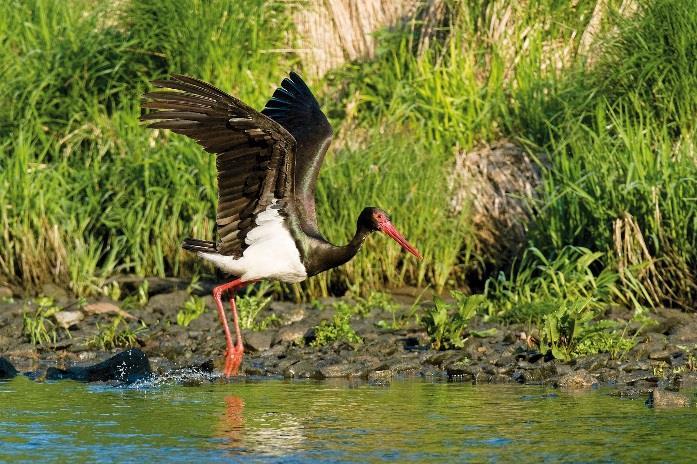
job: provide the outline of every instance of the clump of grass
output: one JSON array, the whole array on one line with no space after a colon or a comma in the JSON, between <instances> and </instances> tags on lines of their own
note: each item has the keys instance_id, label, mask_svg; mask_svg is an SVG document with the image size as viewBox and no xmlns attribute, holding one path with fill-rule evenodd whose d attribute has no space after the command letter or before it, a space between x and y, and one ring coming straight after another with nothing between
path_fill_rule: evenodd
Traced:
<instances>
[{"instance_id":1,"label":"clump of grass","mask_svg":"<svg viewBox=\"0 0 697 464\"><path fill-rule=\"evenodd\" d=\"M34 345L46 345L52 343L56 343L57 337L57 328L55 324L50 318L62 309L55 305L52 299L47 297L42 297L35 300L36 308L31 312L25 308L22 314L23 324L22 333L28 337L30 342Z\"/></svg>"},{"instance_id":2,"label":"clump of grass","mask_svg":"<svg viewBox=\"0 0 697 464\"><path fill-rule=\"evenodd\" d=\"M315 339L309 344L314 347L321 347L336 342L342 341L354 344L359 344L363 342L362 338L358 335L351 325L351 319L356 313L356 307L343 302L340 302L334 305L335 309L335 313L332 319L328 321L324 320L314 329Z\"/></svg>"},{"instance_id":3,"label":"clump of grass","mask_svg":"<svg viewBox=\"0 0 697 464\"><path fill-rule=\"evenodd\" d=\"M94 336L87 340L86 344L90 347L102 350L110 350L118 348L130 348L138 345L138 337L147 331L147 326L142 322L137 328L132 328L120 315L112 319L109 323L101 325L97 324L98 333Z\"/></svg>"},{"instance_id":4,"label":"clump of grass","mask_svg":"<svg viewBox=\"0 0 697 464\"><path fill-rule=\"evenodd\" d=\"M190 323L199 318L206 311L205 301L201 297L191 296L184 304L177 314L176 319L177 324L184 327L188 327Z\"/></svg>"},{"instance_id":5,"label":"clump of grass","mask_svg":"<svg viewBox=\"0 0 697 464\"><path fill-rule=\"evenodd\" d=\"M547 258L539 249L531 248L526 251L519 264L513 267L508 274L502 272L497 276L487 280L483 294L485 298L479 301L481 312L491 319L518 322L542 323L542 319L564 305L579 301L584 301L584 307L596 312L606 308L612 303L633 304L637 308L643 307L631 296L627 297L620 289L620 274L602 261L606 254L579 247L564 247L554 259Z\"/></svg>"},{"instance_id":6,"label":"clump of grass","mask_svg":"<svg viewBox=\"0 0 697 464\"><path fill-rule=\"evenodd\" d=\"M463 348L470 322L476 315L485 297L482 295L466 296L461 292L453 291L453 297L457 300L455 305L445 303L441 298L434 298L433 307L429 309L423 319L426 330L430 337L433 348L437 350L442 349ZM473 333L473 335L486 336L492 332L486 333Z\"/></svg>"},{"instance_id":7,"label":"clump of grass","mask_svg":"<svg viewBox=\"0 0 697 464\"><path fill-rule=\"evenodd\" d=\"M272 300L272 296L267 295L271 289L273 284L267 281L262 281L253 292L249 292L243 296L236 298L236 303L239 316L239 323L241 328L255 330L265 330L270 325L278 320L277 316L271 315L259 320L259 315L268 305Z\"/></svg>"},{"instance_id":8,"label":"clump of grass","mask_svg":"<svg viewBox=\"0 0 697 464\"><path fill-rule=\"evenodd\" d=\"M544 354L549 352L557 359L568 361L578 356L587 355L592 355L602 352L610 353L613 359L626 353L635 345L636 341L625 336L624 332L619 329L619 324L609 320L593 320L599 315L589 307L590 299L566 302L558 309L552 313L545 316L541 330L540 351Z\"/></svg>"}]
</instances>

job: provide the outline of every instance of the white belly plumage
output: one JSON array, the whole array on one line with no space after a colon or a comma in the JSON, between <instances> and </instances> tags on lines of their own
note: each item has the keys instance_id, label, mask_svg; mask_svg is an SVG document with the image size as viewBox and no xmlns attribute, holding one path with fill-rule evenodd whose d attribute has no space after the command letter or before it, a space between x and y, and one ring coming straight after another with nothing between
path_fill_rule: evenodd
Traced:
<instances>
[{"instance_id":1,"label":"white belly plumage","mask_svg":"<svg viewBox=\"0 0 697 464\"><path fill-rule=\"evenodd\" d=\"M245 241L248 246L244 251L241 259L214 253L199 252L199 256L212 262L222 270L239 277L244 281L263 279L274 279L290 283L301 282L307 278L307 274L296 245L290 233L283 223L283 217L278 213L277 199L255 219L256 226L248 232Z\"/></svg>"}]
</instances>

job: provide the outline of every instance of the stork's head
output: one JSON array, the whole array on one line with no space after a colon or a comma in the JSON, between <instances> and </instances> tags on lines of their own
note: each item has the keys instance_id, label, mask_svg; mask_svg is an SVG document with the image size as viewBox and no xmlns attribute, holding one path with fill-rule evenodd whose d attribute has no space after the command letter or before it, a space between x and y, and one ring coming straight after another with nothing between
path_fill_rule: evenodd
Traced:
<instances>
[{"instance_id":1,"label":"stork's head","mask_svg":"<svg viewBox=\"0 0 697 464\"><path fill-rule=\"evenodd\" d=\"M371 231L379 231L384 233L393 239L405 250L419 259L423 258L416 248L411 245L397 230L392 224L389 215L382 209L375 207L366 207L361 213L358 220L358 226Z\"/></svg>"}]
</instances>

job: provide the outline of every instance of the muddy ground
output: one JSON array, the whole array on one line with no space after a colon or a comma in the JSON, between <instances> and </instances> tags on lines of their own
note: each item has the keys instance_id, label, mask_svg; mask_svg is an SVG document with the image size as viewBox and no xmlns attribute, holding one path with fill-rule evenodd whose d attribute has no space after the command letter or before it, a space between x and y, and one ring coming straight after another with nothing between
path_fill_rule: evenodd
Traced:
<instances>
[{"instance_id":1,"label":"muddy ground","mask_svg":"<svg viewBox=\"0 0 697 464\"><path fill-rule=\"evenodd\" d=\"M659 310L652 316L658 323L636 335L637 345L624 355L613 358L606 353L566 362L543 356L535 345L525 338L526 325L496 326L496 333L486 337L469 337L462 349L439 351L433 349L422 324L417 324L415 318L402 318L412 310L413 296L398 293L395 297L402 305L396 315L376 307L364 317L354 318L350 323L364 343L337 342L321 347L313 347L315 328L324 320L330 320L334 314L333 304L340 300L328 299L312 305L273 301L260 315L262 319L272 314L277 318L263 331L244 331L246 353L240 375L309 379L354 378L377 384L387 384L395 378L416 377L478 383L545 384L572 388L615 384L619 396L645 395L654 389L675 390L697 387L697 314L668 309ZM45 286L41 293L52 298L65 311L73 312L74 323L67 322L69 329L57 329L57 341L41 346L32 345L23 333L23 313L32 307L31 300L9 295L7 288L0 297L0 353L18 369L34 378L61 378L55 373L73 366L93 365L123 351L125 346L101 351L88 343L111 321L120 303L103 298L89 300L80 304L59 287ZM134 346L144 352L154 373L161 373L193 365L211 371L219 371L224 353L224 339L211 296L203 296L208 310L186 328L176 324L176 313L189 297L187 282L171 279L149 279L149 299L144 307L127 307L129 326L136 331ZM476 319L472 325L473 331L483 331L495 326ZM607 317L627 321L631 315L627 310ZM213 283L202 283L199 294L206 295ZM389 328L394 318L404 321L397 328ZM56 316L50 320L57 325Z\"/></svg>"}]
</instances>

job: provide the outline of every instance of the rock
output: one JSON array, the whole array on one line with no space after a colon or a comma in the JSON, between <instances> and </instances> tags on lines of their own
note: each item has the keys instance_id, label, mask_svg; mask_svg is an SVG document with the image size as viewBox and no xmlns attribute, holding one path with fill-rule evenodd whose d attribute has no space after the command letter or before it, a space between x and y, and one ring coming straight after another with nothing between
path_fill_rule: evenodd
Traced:
<instances>
[{"instance_id":1,"label":"rock","mask_svg":"<svg viewBox=\"0 0 697 464\"><path fill-rule=\"evenodd\" d=\"M697 343L697 332L696 328L694 324L689 324L687 325L678 327L672 332L671 337L671 342L678 344L686 344Z\"/></svg>"},{"instance_id":2,"label":"rock","mask_svg":"<svg viewBox=\"0 0 697 464\"><path fill-rule=\"evenodd\" d=\"M273 332L267 331L245 331L243 334L243 339L245 348L253 352L260 352L268 350L271 346L274 336Z\"/></svg>"},{"instance_id":3,"label":"rock","mask_svg":"<svg viewBox=\"0 0 697 464\"><path fill-rule=\"evenodd\" d=\"M68 379L80 381L97 382L116 381L130 383L144 378L151 374L151 370L148 358L140 349L131 349L120 353L100 363L91 366L83 367L75 366L66 370L55 368L49 368L46 373L46 379L51 380Z\"/></svg>"},{"instance_id":4,"label":"rock","mask_svg":"<svg viewBox=\"0 0 697 464\"><path fill-rule=\"evenodd\" d=\"M73 326L77 325L80 321L84 319L84 314L80 311L60 311L54 315L54 317L59 326L65 329L69 329L72 325Z\"/></svg>"},{"instance_id":5,"label":"rock","mask_svg":"<svg viewBox=\"0 0 697 464\"><path fill-rule=\"evenodd\" d=\"M0 299L12 298L13 296L13 291L9 287L1 286L0 287Z\"/></svg>"},{"instance_id":6,"label":"rock","mask_svg":"<svg viewBox=\"0 0 697 464\"><path fill-rule=\"evenodd\" d=\"M118 306L112 303L106 302L96 302L98 303L87 304L83 309L85 313L90 314L113 314L118 315L126 319L136 319L134 316L118 307Z\"/></svg>"},{"instance_id":7,"label":"rock","mask_svg":"<svg viewBox=\"0 0 697 464\"><path fill-rule=\"evenodd\" d=\"M637 384L639 382L643 382L655 384L658 380L657 376L654 373L647 370L637 370L630 373L622 375L618 377L618 381L631 385Z\"/></svg>"},{"instance_id":8,"label":"rock","mask_svg":"<svg viewBox=\"0 0 697 464\"><path fill-rule=\"evenodd\" d=\"M680 373L679 377L680 387L683 388L693 388L697 387L697 372L691 371Z\"/></svg>"},{"instance_id":9,"label":"rock","mask_svg":"<svg viewBox=\"0 0 697 464\"><path fill-rule=\"evenodd\" d=\"M148 301L147 308L152 311L156 311L162 314L169 314L175 317L178 310L183 307L186 301L190 298L190 294L185 290L181 290L168 293L163 293L155 295Z\"/></svg>"},{"instance_id":10,"label":"rock","mask_svg":"<svg viewBox=\"0 0 697 464\"><path fill-rule=\"evenodd\" d=\"M356 374L357 369L349 363L343 362L339 362L339 363L327 365L327 366L320 367L319 371L324 378L342 378L349 377Z\"/></svg>"},{"instance_id":11,"label":"rock","mask_svg":"<svg viewBox=\"0 0 697 464\"><path fill-rule=\"evenodd\" d=\"M598 381L584 369L581 369L562 376L559 380L559 387L570 389L578 389L589 388L597 385Z\"/></svg>"},{"instance_id":12,"label":"rock","mask_svg":"<svg viewBox=\"0 0 697 464\"><path fill-rule=\"evenodd\" d=\"M8 379L12 378L16 376L18 372L10 361L3 357L0 357L0 379Z\"/></svg>"},{"instance_id":13,"label":"rock","mask_svg":"<svg viewBox=\"0 0 697 464\"><path fill-rule=\"evenodd\" d=\"M131 294L135 293L143 286L145 281L147 281L147 288L149 297L163 293L186 289L190 285L190 280L175 278L167 278L151 277L145 278L133 275L125 275L117 277L116 281L126 294Z\"/></svg>"},{"instance_id":14,"label":"rock","mask_svg":"<svg viewBox=\"0 0 697 464\"><path fill-rule=\"evenodd\" d=\"M468 381L472 381L473 377L471 374L471 363L468 358L464 358L457 361L451 362L444 366L447 376L449 380Z\"/></svg>"},{"instance_id":15,"label":"rock","mask_svg":"<svg viewBox=\"0 0 697 464\"><path fill-rule=\"evenodd\" d=\"M9 351L10 347L11 347L16 343L15 339L4 335L0 335L0 352L4 352Z\"/></svg>"},{"instance_id":16,"label":"rock","mask_svg":"<svg viewBox=\"0 0 697 464\"><path fill-rule=\"evenodd\" d=\"M278 331L273 338L272 345L274 345L285 342L295 342L304 338L307 333L312 329L313 325L308 321L303 321L293 323L278 330Z\"/></svg>"},{"instance_id":17,"label":"rock","mask_svg":"<svg viewBox=\"0 0 697 464\"><path fill-rule=\"evenodd\" d=\"M51 283L46 283L41 288L40 295L46 297L51 298L55 302L61 304L65 304L68 300L68 295L66 291L62 288L56 285Z\"/></svg>"},{"instance_id":18,"label":"rock","mask_svg":"<svg viewBox=\"0 0 697 464\"><path fill-rule=\"evenodd\" d=\"M690 401L688 397L682 393L669 391L667 390L654 389L649 395L646 401L647 406L655 408L666 408L687 407L690 405Z\"/></svg>"},{"instance_id":19,"label":"rock","mask_svg":"<svg viewBox=\"0 0 697 464\"><path fill-rule=\"evenodd\" d=\"M307 360L302 360L298 362L287 367L283 371L283 376L286 378L310 378L321 379L325 378L321 374L318 369L316 369L313 361Z\"/></svg>"},{"instance_id":20,"label":"rock","mask_svg":"<svg viewBox=\"0 0 697 464\"><path fill-rule=\"evenodd\" d=\"M663 334L674 333L676 329L690 325L693 321L692 316L677 309L667 308L655 308L652 315L657 323L657 325L651 328L652 332Z\"/></svg>"},{"instance_id":21,"label":"rock","mask_svg":"<svg viewBox=\"0 0 697 464\"><path fill-rule=\"evenodd\" d=\"M673 351L669 350L660 350L656 351L652 351L649 355L649 359L653 360L670 361Z\"/></svg>"}]
</instances>

